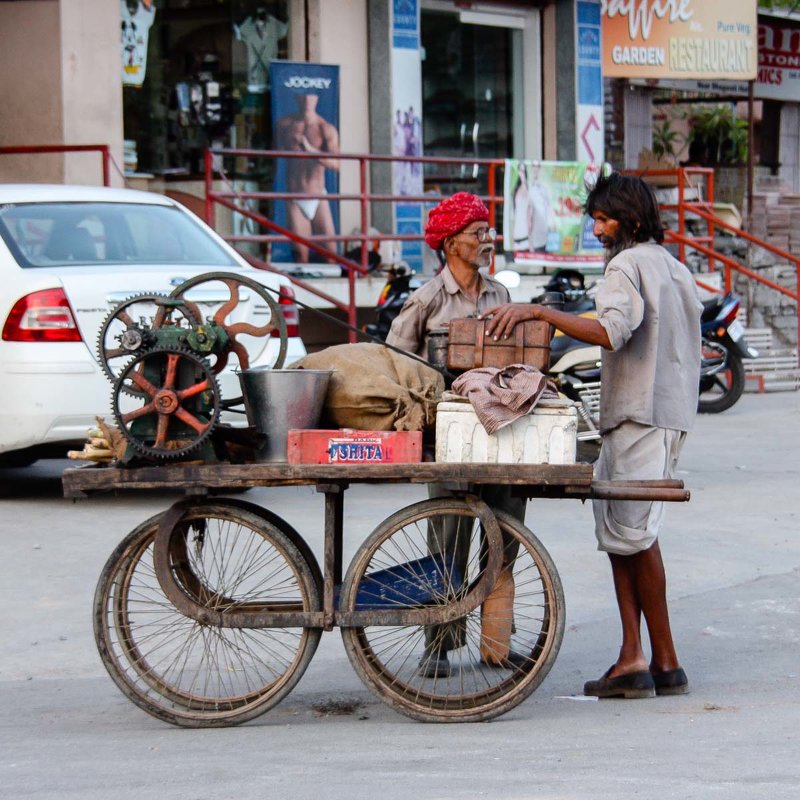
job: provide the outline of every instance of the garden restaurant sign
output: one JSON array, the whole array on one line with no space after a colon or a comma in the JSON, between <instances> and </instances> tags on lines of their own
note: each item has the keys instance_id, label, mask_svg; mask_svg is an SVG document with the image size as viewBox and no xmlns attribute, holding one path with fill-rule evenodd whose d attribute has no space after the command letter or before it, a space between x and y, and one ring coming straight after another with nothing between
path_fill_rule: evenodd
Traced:
<instances>
[{"instance_id":1,"label":"garden restaurant sign","mask_svg":"<svg viewBox=\"0 0 800 800\"><path fill-rule=\"evenodd\" d=\"M757 15L756 0L727 0L723 2L710 2L706 0L603 0L601 6L601 22L603 49L603 74L607 77L646 78L753 80L757 71Z\"/></svg>"}]
</instances>

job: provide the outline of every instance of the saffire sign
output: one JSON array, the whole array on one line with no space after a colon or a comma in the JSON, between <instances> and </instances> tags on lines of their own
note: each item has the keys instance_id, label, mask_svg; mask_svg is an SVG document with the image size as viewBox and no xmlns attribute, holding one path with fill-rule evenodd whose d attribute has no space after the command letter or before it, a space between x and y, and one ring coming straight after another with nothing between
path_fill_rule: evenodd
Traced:
<instances>
[{"instance_id":1,"label":"saffire sign","mask_svg":"<svg viewBox=\"0 0 800 800\"><path fill-rule=\"evenodd\" d=\"M603 0L601 7L603 54L603 74L607 77L648 78L753 80L757 71L757 0L727 0L723 2L709 2L705 0Z\"/></svg>"}]
</instances>

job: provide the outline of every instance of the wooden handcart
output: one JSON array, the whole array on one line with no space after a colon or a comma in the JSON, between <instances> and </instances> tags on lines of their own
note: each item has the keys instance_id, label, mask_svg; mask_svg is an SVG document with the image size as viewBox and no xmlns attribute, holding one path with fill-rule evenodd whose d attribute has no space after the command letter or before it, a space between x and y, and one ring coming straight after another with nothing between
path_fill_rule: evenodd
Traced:
<instances>
[{"instance_id":1,"label":"wooden handcart","mask_svg":"<svg viewBox=\"0 0 800 800\"><path fill-rule=\"evenodd\" d=\"M340 627L348 657L361 678L376 695L401 712L422 721L474 721L490 719L518 705L542 682L557 656L564 629L564 597L556 567L543 545L524 525L484 504L473 492L482 484L509 484L528 497L688 500L681 481L593 482L591 465L397 464L329 464L172 465L125 469L93 466L65 470L63 481L65 496L78 499L95 493L138 489L183 490L185 497L135 528L116 548L102 571L94 599L94 632L100 655L113 680L134 703L161 720L187 727L225 726L244 722L270 709L291 691L309 664L324 631ZM446 483L455 496L422 501L390 514L361 544L345 572L342 558L344 493L351 484ZM324 560L322 570L302 536L273 512L249 501L218 495L251 487L314 485L325 498ZM512 650L524 660L485 659L489 623L507 630ZM425 659L445 638L450 637L448 674L430 674ZM500 586L513 611L509 618L495 620L488 609Z\"/></svg>"}]
</instances>

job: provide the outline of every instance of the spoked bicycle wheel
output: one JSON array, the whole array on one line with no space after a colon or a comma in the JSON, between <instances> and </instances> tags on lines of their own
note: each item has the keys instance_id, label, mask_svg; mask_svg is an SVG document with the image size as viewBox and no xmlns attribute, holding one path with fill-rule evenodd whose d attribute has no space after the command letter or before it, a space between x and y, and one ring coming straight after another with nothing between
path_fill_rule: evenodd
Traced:
<instances>
[{"instance_id":1,"label":"spoked bicycle wheel","mask_svg":"<svg viewBox=\"0 0 800 800\"><path fill-rule=\"evenodd\" d=\"M154 569L154 541L162 514L143 522L124 539L106 563L96 589L94 605L94 631L99 653L112 679L133 702L157 718L186 727L215 727L241 723L267 711L281 700L299 680L316 650L322 630L310 628L224 628L201 624L180 613L164 595ZM286 523L262 509L256 510L239 501L220 500L191 506L173 532L174 578L194 600L216 610L243 610L272 607L298 611L320 611L319 568L308 563L309 554L292 542L298 536Z\"/></svg>"},{"instance_id":2,"label":"spoked bicycle wheel","mask_svg":"<svg viewBox=\"0 0 800 800\"><path fill-rule=\"evenodd\" d=\"M564 599L560 580L549 553L528 529L508 515L495 511L503 542L503 560L499 578L484 603L457 620L446 624L351 627L342 629L345 648L357 673L377 696L406 715L422 721L480 721L503 714L526 699L549 673L564 634ZM417 503L395 513L376 528L356 553L343 584L339 608L341 612L442 607L465 597L477 583L487 566L485 535L475 512L465 500L443 498ZM447 655L447 669L435 668L433 655Z\"/></svg>"}]
</instances>

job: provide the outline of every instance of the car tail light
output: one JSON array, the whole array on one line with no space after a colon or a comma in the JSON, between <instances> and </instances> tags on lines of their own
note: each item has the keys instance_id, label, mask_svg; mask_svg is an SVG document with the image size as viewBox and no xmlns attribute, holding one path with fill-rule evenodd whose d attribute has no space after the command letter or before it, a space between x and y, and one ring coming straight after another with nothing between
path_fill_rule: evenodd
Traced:
<instances>
[{"instance_id":1,"label":"car tail light","mask_svg":"<svg viewBox=\"0 0 800 800\"><path fill-rule=\"evenodd\" d=\"M64 291L60 288L40 291L27 295L18 300L10 312L3 328L2 337L4 341L30 342L78 342L82 341L74 316Z\"/></svg>"},{"instance_id":2,"label":"car tail light","mask_svg":"<svg viewBox=\"0 0 800 800\"><path fill-rule=\"evenodd\" d=\"M299 312L295 300L295 294L293 289L289 286L281 285L279 295L279 306L284 318L286 325L287 336L292 337L299 337L300 333L299 326ZM276 328L271 335L275 337L279 336L279 332Z\"/></svg>"}]
</instances>

